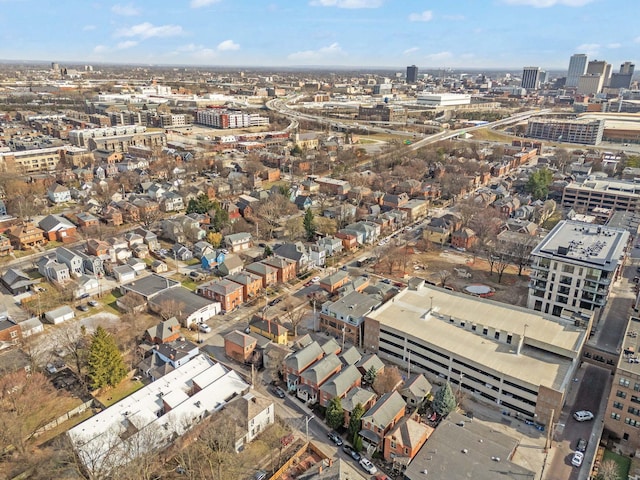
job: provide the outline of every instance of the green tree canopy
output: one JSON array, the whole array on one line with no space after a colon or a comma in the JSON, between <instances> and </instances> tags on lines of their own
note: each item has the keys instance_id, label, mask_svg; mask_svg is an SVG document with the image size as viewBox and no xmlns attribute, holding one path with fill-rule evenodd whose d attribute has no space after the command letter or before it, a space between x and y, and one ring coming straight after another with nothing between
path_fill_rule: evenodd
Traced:
<instances>
[{"instance_id":1,"label":"green tree canopy","mask_svg":"<svg viewBox=\"0 0 640 480\"><path fill-rule=\"evenodd\" d=\"M309 241L313 240L316 234L316 226L314 220L314 215L310 208L307 208L304 216L303 223L303 227L304 225L306 239Z\"/></svg>"},{"instance_id":2,"label":"green tree canopy","mask_svg":"<svg viewBox=\"0 0 640 480\"><path fill-rule=\"evenodd\" d=\"M334 397L328 404L325 417L328 425L331 429L336 429L342 425L344 421L344 413L340 397Z\"/></svg>"},{"instance_id":3,"label":"green tree canopy","mask_svg":"<svg viewBox=\"0 0 640 480\"><path fill-rule=\"evenodd\" d=\"M531 174L525 186L526 191L532 194L535 199L545 200L549 192L549 187L552 181L552 172L545 168L543 168Z\"/></svg>"},{"instance_id":4,"label":"green tree canopy","mask_svg":"<svg viewBox=\"0 0 640 480\"><path fill-rule=\"evenodd\" d=\"M355 440L356 436L358 436L358 433L361 429L361 417L365 414L365 410L362 404L358 403L354 408L351 414L348 428L350 437Z\"/></svg>"},{"instance_id":5,"label":"green tree canopy","mask_svg":"<svg viewBox=\"0 0 640 480\"><path fill-rule=\"evenodd\" d=\"M451 383L447 382L435 393L432 405L437 414L441 416L445 416L452 412L456 407L456 400L450 384Z\"/></svg>"},{"instance_id":6,"label":"green tree canopy","mask_svg":"<svg viewBox=\"0 0 640 480\"><path fill-rule=\"evenodd\" d=\"M375 366L372 365L365 373L363 377L364 384L365 383L369 385L373 385L377 375L377 371L375 367Z\"/></svg>"},{"instance_id":7,"label":"green tree canopy","mask_svg":"<svg viewBox=\"0 0 640 480\"><path fill-rule=\"evenodd\" d=\"M91 387L96 389L108 386L114 387L126 376L127 370L120 352L113 337L99 326L93 336L89 350L88 367L88 374Z\"/></svg>"},{"instance_id":8,"label":"green tree canopy","mask_svg":"<svg viewBox=\"0 0 640 480\"><path fill-rule=\"evenodd\" d=\"M204 194L200 194L196 199L189 200L187 207L187 214L196 213L203 214L214 208L214 206L217 202L210 200L208 196Z\"/></svg>"}]
</instances>

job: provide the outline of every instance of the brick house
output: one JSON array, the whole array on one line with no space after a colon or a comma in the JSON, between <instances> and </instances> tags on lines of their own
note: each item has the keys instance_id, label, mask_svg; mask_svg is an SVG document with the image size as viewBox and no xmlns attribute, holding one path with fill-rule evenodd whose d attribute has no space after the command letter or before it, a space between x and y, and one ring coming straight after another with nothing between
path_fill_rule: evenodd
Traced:
<instances>
[{"instance_id":1,"label":"brick house","mask_svg":"<svg viewBox=\"0 0 640 480\"><path fill-rule=\"evenodd\" d=\"M22 337L22 333L21 329L17 323L14 323L11 319L4 317L0 322L0 344L11 343L17 343L21 341Z\"/></svg>"},{"instance_id":2,"label":"brick house","mask_svg":"<svg viewBox=\"0 0 640 480\"><path fill-rule=\"evenodd\" d=\"M365 412L371 408L375 402L376 396L374 392L359 387L355 387L349 391L342 401L342 404L344 416L344 421L343 426L348 427L351 419L351 415L357 405L360 404L363 408Z\"/></svg>"},{"instance_id":3,"label":"brick house","mask_svg":"<svg viewBox=\"0 0 640 480\"><path fill-rule=\"evenodd\" d=\"M13 251L13 247L9 238L3 235L0 235L0 256L6 256L10 255Z\"/></svg>"},{"instance_id":4,"label":"brick house","mask_svg":"<svg viewBox=\"0 0 640 480\"><path fill-rule=\"evenodd\" d=\"M319 389L329 378L341 370L342 363L336 354L333 353L324 357L303 371L300 376L297 388L297 397L305 402L314 403L319 400Z\"/></svg>"},{"instance_id":5,"label":"brick house","mask_svg":"<svg viewBox=\"0 0 640 480\"><path fill-rule=\"evenodd\" d=\"M224 336L224 347L226 356L236 361L244 363L248 362L252 356L257 344L257 339L238 330L235 330Z\"/></svg>"},{"instance_id":6,"label":"brick house","mask_svg":"<svg viewBox=\"0 0 640 480\"><path fill-rule=\"evenodd\" d=\"M161 344L176 341L181 336L180 329L180 325L176 317L172 317L167 320L159 323L151 327L145 331L144 338L147 341L154 344Z\"/></svg>"},{"instance_id":7,"label":"brick house","mask_svg":"<svg viewBox=\"0 0 640 480\"><path fill-rule=\"evenodd\" d=\"M239 284L243 286L243 294L245 301L246 301L257 296L262 288L262 277L247 271L241 271L241 272L227 276L226 279Z\"/></svg>"},{"instance_id":8,"label":"brick house","mask_svg":"<svg viewBox=\"0 0 640 480\"><path fill-rule=\"evenodd\" d=\"M424 444L435 429L425 424L419 422L419 416L417 419L409 418L404 418L384 437L383 450L383 456L386 461L390 462L397 458L405 458L409 460L413 458Z\"/></svg>"},{"instance_id":9,"label":"brick house","mask_svg":"<svg viewBox=\"0 0 640 480\"><path fill-rule=\"evenodd\" d=\"M261 263L272 267L276 269L277 278L278 282L283 283L288 282L296 277L296 262L292 260L286 259L281 257L273 256L262 261Z\"/></svg>"},{"instance_id":10,"label":"brick house","mask_svg":"<svg viewBox=\"0 0 640 480\"><path fill-rule=\"evenodd\" d=\"M37 227L31 222L23 222L23 223L10 227L5 233L11 244L16 250L24 250L29 249L37 245L41 245L45 243L45 239L43 230Z\"/></svg>"},{"instance_id":11,"label":"brick house","mask_svg":"<svg viewBox=\"0 0 640 480\"><path fill-rule=\"evenodd\" d=\"M321 406L326 407L330 400L334 398L344 398L350 390L361 385L362 376L355 365L349 365L331 377L320 387L319 398L319 402Z\"/></svg>"},{"instance_id":12,"label":"brick house","mask_svg":"<svg viewBox=\"0 0 640 480\"><path fill-rule=\"evenodd\" d=\"M330 293L333 293L343 286L349 282L349 274L345 271L341 270L333 274L325 277L320 280L319 285L322 289Z\"/></svg>"},{"instance_id":13,"label":"brick house","mask_svg":"<svg viewBox=\"0 0 640 480\"><path fill-rule=\"evenodd\" d=\"M466 226L455 231L451 236L451 245L456 248L467 250L471 249L476 243L478 239L474 231Z\"/></svg>"},{"instance_id":14,"label":"brick house","mask_svg":"<svg viewBox=\"0 0 640 480\"><path fill-rule=\"evenodd\" d=\"M277 269L271 266L265 264L261 262L255 262L250 264L245 267L245 270L262 278L262 288L266 288L266 287L271 285L275 285L278 281Z\"/></svg>"},{"instance_id":15,"label":"brick house","mask_svg":"<svg viewBox=\"0 0 640 480\"><path fill-rule=\"evenodd\" d=\"M222 278L221 280L203 285L197 288L196 292L197 294L215 301L220 302L222 310L228 312L241 305L244 301L243 294L243 286L237 283Z\"/></svg>"},{"instance_id":16,"label":"brick house","mask_svg":"<svg viewBox=\"0 0 640 480\"><path fill-rule=\"evenodd\" d=\"M324 351L318 342L314 341L302 349L290 355L284 360L283 373L284 378L287 384L288 390L296 390L299 382L299 378L302 373L313 364L323 358L324 354Z\"/></svg>"},{"instance_id":17,"label":"brick house","mask_svg":"<svg viewBox=\"0 0 640 480\"><path fill-rule=\"evenodd\" d=\"M397 390L383 395L378 400L362 417L362 429L359 434L365 442L378 447L382 446L384 436L400 421L404 415L406 410L405 402Z\"/></svg>"},{"instance_id":18,"label":"brick house","mask_svg":"<svg viewBox=\"0 0 640 480\"><path fill-rule=\"evenodd\" d=\"M118 226L122 225L124 220L122 212L114 206L110 205L103 209L101 216L102 221L107 224L114 226Z\"/></svg>"},{"instance_id":19,"label":"brick house","mask_svg":"<svg viewBox=\"0 0 640 480\"><path fill-rule=\"evenodd\" d=\"M76 241L77 229L76 225L75 225L63 217L56 215L48 215L39 222L38 226L43 230L43 234L48 241L56 241L66 243Z\"/></svg>"}]
</instances>

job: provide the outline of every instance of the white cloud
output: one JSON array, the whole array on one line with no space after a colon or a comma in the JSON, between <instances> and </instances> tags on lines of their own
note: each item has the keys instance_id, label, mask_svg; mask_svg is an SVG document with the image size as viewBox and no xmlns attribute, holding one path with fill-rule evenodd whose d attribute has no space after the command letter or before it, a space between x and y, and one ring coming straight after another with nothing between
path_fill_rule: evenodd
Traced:
<instances>
[{"instance_id":1,"label":"white cloud","mask_svg":"<svg viewBox=\"0 0 640 480\"><path fill-rule=\"evenodd\" d=\"M176 51L170 53L171 56L176 56L182 54L189 54L189 56L195 59L201 59L201 60L213 58L217 56L217 52L213 49L206 47L202 45L190 44L178 47Z\"/></svg>"},{"instance_id":2,"label":"white cloud","mask_svg":"<svg viewBox=\"0 0 640 480\"><path fill-rule=\"evenodd\" d=\"M93 52L94 53L99 54L108 51L108 49L106 46L102 45L98 45L94 47Z\"/></svg>"},{"instance_id":3,"label":"white cloud","mask_svg":"<svg viewBox=\"0 0 640 480\"><path fill-rule=\"evenodd\" d=\"M634 43L640 43L640 36L638 38L637 36L634 40Z\"/></svg>"},{"instance_id":4,"label":"white cloud","mask_svg":"<svg viewBox=\"0 0 640 480\"><path fill-rule=\"evenodd\" d=\"M596 43L586 43L578 46L576 51L578 51L583 52L589 56L594 56L598 54L601 47L601 45Z\"/></svg>"},{"instance_id":5,"label":"white cloud","mask_svg":"<svg viewBox=\"0 0 640 480\"><path fill-rule=\"evenodd\" d=\"M328 46L315 50L309 50L296 52L288 55L287 59L294 61L316 61L345 56L346 54L337 42Z\"/></svg>"},{"instance_id":6,"label":"white cloud","mask_svg":"<svg viewBox=\"0 0 640 480\"><path fill-rule=\"evenodd\" d=\"M587 5L595 0L502 0L506 3L510 5L518 5L531 6L537 8L545 8L552 7L558 5L566 6L571 7L581 7Z\"/></svg>"},{"instance_id":7,"label":"white cloud","mask_svg":"<svg viewBox=\"0 0 640 480\"><path fill-rule=\"evenodd\" d=\"M427 55L424 57L426 61L428 61L436 63L445 61L451 59L453 56L451 52L447 51L444 51L440 52Z\"/></svg>"},{"instance_id":8,"label":"white cloud","mask_svg":"<svg viewBox=\"0 0 640 480\"><path fill-rule=\"evenodd\" d=\"M199 8L209 6L219 2L221 0L191 0L190 4L191 8Z\"/></svg>"},{"instance_id":9,"label":"white cloud","mask_svg":"<svg viewBox=\"0 0 640 480\"><path fill-rule=\"evenodd\" d=\"M403 53L403 55L408 55L415 52L419 50L419 47L412 47L408 49L406 49Z\"/></svg>"},{"instance_id":10,"label":"white cloud","mask_svg":"<svg viewBox=\"0 0 640 480\"><path fill-rule=\"evenodd\" d=\"M117 4L110 9L114 14L124 16L135 16L141 14L141 9L140 9L130 4L125 5Z\"/></svg>"},{"instance_id":11,"label":"white cloud","mask_svg":"<svg viewBox=\"0 0 640 480\"><path fill-rule=\"evenodd\" d=\"M131 27L118 29L115 33L115 37L138 37L144 39L156 37L163 37L178 36L183 34L183 30L181 26L175 25L167 25L155 26L149 22L145 22Z\"/></svg>"},{"instance_id":12,"label":"white cloud","mask_svg":"<svg viewBox=\"0 0 640 480\"><path fill-rule=\"evenodd\" d=\"M411 13L408 17L411 22L427 22L433 19L433 15L432 11L427 10L420 13Z\"/></svg>"},{"instance_id":13,"label":"white cloud","mask_svg":"<svg viewBox=\"0 0 640 480\"><path fill-rule=\"evenodd\" d=\"M86 25L81 29L84 31L92 31L96 29L97 27L94 25Z\"/></svg>"},{"instance_id":14,"label":"white cloud","mask_svg":"<svg viewBox=\"0 0 640 480\"><path fill-rule=\"evenodd\" d=\"M333 7L348 9L377 8L380 7L384 0L310 0L310 6Z\"/></svg>"},{"instance_id":15,"label":"white cloud","mask_svg":"<svg viewBox=\"0 0 640 480\"><path fill-rule=\"evenodd\" d=\"M217 49L219 51L235 51L240 49L240 45L236 43L231 40L226 40L218 44Z\"/></svg>"},{"instance_id":16,"label":"white cloud","mask_svg":"<svg viewBox=\"0 0 640 480\"><path fill-rule=\"evenodd\" d=\"M138 45L138 41L128 40L126 41L120 42L116 45L116 49L121 50L122 50L134 47L134 46Z\"/></svg>"},{"instance_id":17,"label":"white cloud","mask_svg":"<svg viewBox=\"0 0 640 480\"><path fill-rule=\"evenodd\" d=\"M609 43L607 46L607 48L612 49L617 49L622 47L622 45L621 43L617 43L613 42L615 43Z\"/></svg>"}]
</instances>

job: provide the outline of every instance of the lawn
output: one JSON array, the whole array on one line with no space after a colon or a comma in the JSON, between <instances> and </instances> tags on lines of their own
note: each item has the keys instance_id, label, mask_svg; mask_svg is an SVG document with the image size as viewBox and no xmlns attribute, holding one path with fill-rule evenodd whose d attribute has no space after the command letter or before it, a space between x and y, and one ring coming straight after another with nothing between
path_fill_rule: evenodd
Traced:
<instances>
[{"instance_id":1,"label":"lawn","mask_svg":"<svg viewBox=\"0 0 640 480\"><path fill-rule=\"evenodd\" d=\"M116 387L105 391L95 398L106 407L110 406L129 395L142 388L144 385L141 381L125 379Z\"/></svg>"},{"instance_id":2,"label":"lawn","mask_svg":"<svg viewBox=\"0 0 640 480\"><path fill-rule=\"evenodd\" d=\"M197 283L190 279L186 279L181 282L182 286L192 291L195 291L198 285Z\"/></svg>"},{"instance_id":3,"label":"lawn","mask_svg":"<svg viewBox=\"0 0 640 480\"><path fill-rule=\"evenodd\" d=\"M112 291L104 295L100 300L103 304L113 309L114 311L119 312L118 308L116 304L116 300L122 296L119 290L113 289Z\"/></svg>"},{"instance_id":4,"label":"lawn","mask_svg":"<svg viewBox=\"0 0 640 480\"><path fill-rule=\"evenodd\" d=\"M605 450L602 462L603 463L608 460L612 460L614 462L618 465L618 474L620 479L626 479L630 470L631 460L630 458L625 456L619 455L609 450Z\"/></svg>"},{"instance_id":5,"label":"lawn","mask_svg":"<svg viewBox=\"0 0 640 480\"><path fill-rule=\"evenodd\" d=\"M514 136L507 135L498 131L486 128L487 129L481 129L475 130L469 134L471 134L474 140L482 140L491 141L506 142L510 143Z\"/></svg>"}]
</instances>

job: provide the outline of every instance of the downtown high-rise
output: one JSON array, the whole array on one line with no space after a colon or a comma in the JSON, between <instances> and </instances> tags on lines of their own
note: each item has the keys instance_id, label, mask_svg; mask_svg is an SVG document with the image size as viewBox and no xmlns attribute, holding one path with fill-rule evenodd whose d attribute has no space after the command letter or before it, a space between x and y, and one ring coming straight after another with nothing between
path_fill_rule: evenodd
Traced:
<instances>
[{"instance_id":1,"label":"downtown high-rise","mask_svg":"<svg viewBox=\"0 0 640 480\"><path fill-rule=\"evenodd\" d=\"M578 87L579 78L586 73L588 59L586 54L575 54L571 56L568 71L565 87Z\"/></svg>"}]
</instances>

